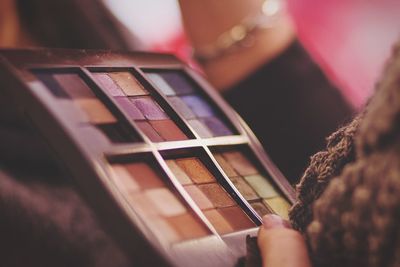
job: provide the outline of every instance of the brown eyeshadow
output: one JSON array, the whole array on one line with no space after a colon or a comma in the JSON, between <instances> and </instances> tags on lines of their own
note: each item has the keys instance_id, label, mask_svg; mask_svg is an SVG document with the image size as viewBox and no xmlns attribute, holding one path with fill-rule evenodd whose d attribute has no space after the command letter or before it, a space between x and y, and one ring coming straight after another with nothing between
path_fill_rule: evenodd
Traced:
<instances>
[{"instance_id":1,"label":"brown eyeshadow","mask_svg":"<svg viewBox=\"0 0 400 267\"><path fill-rule=\"evenodd\" d=\"M260 198L257 194L242 177L230 177L230 179L238 190L243 196L247 201L255 200Z\"/></svg>"},{"instance_id":2,"label":"brown eyeshadow","mask_svg":"<svg viewBox=\"0 0 400 267\"><path fill-rule=\"evenodd\" d=\"M135 122L144 134L153 142L161 142L165 140L155 131L155 130L148 122L144 121L139 121Z\"/></svg>"},{"instance_id":3,"label":"brown eyeshadow","mask_svg":"<svg viewBox=\"0 0 400 267\"><path fill-rule=\"evenodd\" d=\"M220 214L218 210L214 209L210 210L204 211L204 214L210 222L214 227L219 234L226 234L234 231L234 230L227 220Z\"/></svg>"},{"instance_id":4,"label":"brown eyeshadow","mask_svg":"<svg viewBox=\"0 0 400 267\"><path fill-rule=\"evenodd\" d=\"M214 207L210 200L207 197L196 185L188 185L184 187L187 192L191 197L195 203L199 206L199 208L203 210L206 209L210 209Z\"/></svg>"},{"instance_id":5,"label":"brown eyeshadow","mask_svg":"<svg viewBox=\"0 0 400 267\"><path fill-rule=\"evenodd\" d=\"M112 79L123 91L127 96L132 96L147 95L148 93L138 82L132 74L128 72L113 72L109 73L109 75Z\"/></svg>"},{"instance_id":6,"label":"brown eyeshadow","mask_svg":"<svg viewBox=\"0 0 400 267\"><path fill-rule=\"evenodd\" d=\"M219 184L215 183L211 184L208 184L198 185L199 189L204 193L213 204L215 207L219 208L232 206L236 205L234 201L228 194Z\"/></svg>"},{"instance_id":7,"label":"brown eyeshadow","mask_svg":"<svg viewBox=\"0 0 400 267\"><path fill-rule=\"evenodd\" d=\"M267 214L269 214L272 212L260 201L256 201L258 202L250 203L254 210L261 216L263 216Z\"/></svg>"},{"instance_id":8,"label":"brown eyeshadow","mask_svg":"<svg viewBox=\"0 0 400 267\"><path fill-rule=\"evenodd\" d=\"M188 139L186 135L181 131L173 121L168 119L169 120L162 120L150 121L150 123L159 135L166 140L169 141L185 140Z\"/></svg>"},{"instance_id":9,"label":"brown eyeshadow","mask_svg":"<svg viewBox=\"0 0 400 267\"><path fill-rule=\"evenodd\" d=\"M93 92L78 74L72 73L65 73L61 74L54 74L53 76L54 78L67 93L67 94L73 98L96 98L96 97Z\"/></svg>"},{"instance_id":10,"label":"brown eyeshadow","mask_svg":"<svg viewBox=\"0 0 400 267\"><path fill-rule=\"evenodd\" d=\"M94 124L99 124L112 123L117 122L117 120L111 113L103 103L96 99L75 99L74 101L80 108L84 110L89 118L89 121Z\"/></svg>"},{"instance_id":11,"label":"brown eyeshadow","mask_svg":"<svg viewBox=\"0 0 400 267\"><path fill-rule=\"evenodd\" d=\"M244 176L248 175L257 174L258 172L256 168L253 165L241 152L237 151L234 151L230 152L226 152L222 154L229 163L240 175Z\"/></svg>"},{"instance_id":12,"label":"brown eyeshadow","mask_svg":"<svg viewBox=\"0 0 400 267\"><path fill-rule=\"evenodd\" d=\"M224 218L230 223L234 230L242 230L251 228L255 226L254 222L252 222L248 216L244 213L242 209L237 206L233 206L235 207L231 207L219 209L219 211Z\"/></svg>"},{"instance_id":13,"label":"brown eyeshadow","mask_svg":"<svg viewBox=\"0 0 400 267\"><path fill-rule=\"evenodd\" d=\"M209 232L205 227L205 226L198 221L194 216L188 213L185 214L172 217L168 217L167 220L181 237L183 239L193 239L203 237L209 234Z\"/></svg>"},{"instance_id":14,"label":"brown eyeshadow","mask_svg":"<svg viewBox=\"0 0 400 267\"><path fill-rule=\"evenodd\" d=\"M176 162L179 167L197 184L215 182L215 178L198 158L192 157L193 158L189 158L177 159Z\"/></svg>"},{"instance_id":15,"label":"brown eyeshadow","mask_svg":"<svg viewBox=\"0 0 400 267\"><path fill-rule=\"evenodd\" d=\"M237 173L232 167L225 159L221 154L213 154L213 155L225 173L228 177L234 177L239 175Z\"/></svg>"},{"instance_id":16,"label":"brown eyeshadow","mask_svg":"<svg viewBox=\"0 0 400 267\"><path fill-rule=\"evenodd\" d=\"M133 177L140 186L143 189L156 188L160 187L164 187L164 183L161 180L159 176L148 164L144 163L127 163L129 164L124 164L124 166Z\"/></svg>"},{"instance_id":17,"label":"brown eyeshadow","mask_svg":"<svg viewBox=\"0 0 400 267\"><path fill-rule=\"evenodd\" d=\"M182 185L184 185L193 184L192 180L188 177L186 173L176 164L175 160L166 160L166 162L168 166L171 170L174 175Z\"/></svg>"}]
</instances>

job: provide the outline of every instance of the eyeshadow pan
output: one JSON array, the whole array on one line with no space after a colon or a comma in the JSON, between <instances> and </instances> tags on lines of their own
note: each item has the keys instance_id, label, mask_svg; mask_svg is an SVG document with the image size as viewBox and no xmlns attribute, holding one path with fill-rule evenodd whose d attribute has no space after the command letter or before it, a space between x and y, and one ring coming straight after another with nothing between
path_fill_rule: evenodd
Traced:
<instances>
[{"instance_id":1,"label":"eyeshadow pan","mask_svg":"<svg viewBox=\"0 0 400 267\"><path fill-rule=\"evenodd\" d=\"M188 120L189 123L197 134L202 138L209 138L213 137L213 135L210 131L203 123L196 119L191 119L193 120Z\"/></svg>"},{"instance_id":2,"label":"eyeshadow pan","mask_svg":"<svg viewBox=\"0 0 400 267\"><path fill-rule=\"evenodd\" d=\"M193 158L188 158L176 159L177 164L191 179L193 181L197 184L215 182L215 178L214 177L199 159L192 157Z\"/></svg>"},{"instance_id":3,"label":"eyeshadow pan","mask_svg":"<svg viewBox=\"0 0 400 267\"><path fill-rule=\"evenodd\" d=\"M213 155L225 173L228 177L234 177L239 175L237 173L232 167L225 159L221 154L216 154L218 153L214 154Z\"/></svg>"},{"instance_id":4,"label":"eyeshadow pan","mask_svg":"<svg viewBox=\"0 0 400 267\"><path fill-rule=\"evenodd\" d=\"M196 95L189 95L185 96L180 97L184 103L192 110L197 117L210 117L214 116L214 112L210 105L202 98Z\"/></svg>"},{"instance_id":5,"label":"eyeshadow pan","mask_svg":"<svg viewBox=\"0 0 400 267\"><path fill-rule=\"evenodd\" d=\"M280 197L276 197L272 198L264 199L264 203L270 207L274 212L280 216L285 219L288 219L288 212L290 208L290 205L284 198Z\"/></svg>"},{"instance_id":6,"label":"eyeshadow pan","mask_svg":"<svg viewBox=\"0 0 400 267\"><path fill-rule=\"evenodd\" d=\"M206 209L210 209L214 207L213 205L204 193L195 185L188 185L184 187L187 192L198 206L199 206L199 208L203 210Z\"/></svg>"},{"instance_id":7,"label":"eyeshadow pan","mask_svg":"<svg viewBox=\"0 0 400 267\"><path fill-rule=\"evenodd\" d=\"M153 217L148 219L147 222L156 235L156 236L160 237L164 240L169 241L167 242L174 243L180 241L182 238L176 230L170 225L166 219L157 217Z\"/></svg>"},{"instance_id":8,"label":"eyeshadow pan","mask_svg":"<svg viewBox=\"0 0 400 267\"><path fill-rule=\"evenodd\" d=\"M219 211L224 218L230 223L234 230L242 230L251 228L255 226L254 222L252 222L248 216L244 213L242 209L241 209L237 206L232 206L234 207L230 207L219 209Z\"/></svg>"},{"instance_id":9,"label":"eyeshadow pan","mask_svg":"<svg viewBox=\"0 0 400 267\"><path fill-rule=\"evenodd\" d=\"M204 211L204 214L210 222L214 227L219 234L224 234L229 233L234 231L234 230L227 220L215 209L210 210Z\"/></svg>"},{"instance_id":10,"label":"eyeshadow pan","mask_svg":"<svg viewBox=\"0 0 400 267\"><path fill-rule=\"evenodd\" d=\"M125 96L124 92L121 89L111 78L107 73L92 73L93 76L96 80L101 85L102 89L106 90L111 96Z\"/></svg>"},{"instance_id":11,"label":"eyeshadow pan","mask_svg":"<svg viewBox=\"0 0 400 267\"><path fill-rule=\"evenodd\" d=\"M161 137L167 141L173 141L184 140L188 139L186 135L182 132L172 120L153 120L155 121L150 121L150 123L155 130Z\"/></svg>"},{"instance_id":12,"label":"eyeshadow pan","mask_svg":"<svg viewBox=\"0 0 400 267\"><path fill-rule=\"evenodd\" d=\"M180 183L183 185L193 184L192 180L188 177L186 173L178 166L174 160L166 160L166 163Z\"/></svg>"},{"instance_id":13,"label":"eyeshadow pan","mask_svg":"<svg viewBox=\"0 0 400 267\"><path fill-rule=\"evenodd\" d=\"M206 118L201 118L201 121L210 129L214 136L223 136L230 135L234 134L232 132L219 118L215 117L208 117Z\"/></svg>"},{"instance_id":14,"label":"eyeshadow pan","mask_svg":"<svg viewBox=\"0 0 400 267\"><path fill-rule=\"evenodd\" d=\"M147 75L150 79L155 85L164 95L169 96L174 95L176 94L174 90L159 74L153 73L147 73Z\"/></svg>"},{"instance_id":15,"label":"eyeshadow pan","mask_svg":"<svg viewBox=\"0 0 400 267\"><path fill-rule=\"evenodd\" d=\"M219 208L233 206L235 205L235 203L231 197L228 194L220 185L216 183L211 183L213 184L208 184L198 185L199 189L204 193L213 204L215 207Z\"/></svg>"},{"instance_id":16,"label":"eyeshadow pan","mask_svg":"<svg viewBox=\"0 0 400 267\"><path fill-rule=\"evenodd\" d=\"M93 124L112 123L117 122L117 120L111 113L103 103L96 99L75 99L74 101L79 107L85 111L89 118L90 122L95 123Z\"/></svg>"},{"instance_id":17,"label":"eyeshadow pan","mask_svg":"<svg viewBox=\"0 0 400 267\"><path fill-rule=\"evenodd\" d=\"M148 122L144 121L137 121L135 122L144 134L153 142L161 142L165 140L155 131L155 130Z\"/></svg>"},{"instance_id":18,"label":"eyeshadow pan","mask_svg":"<svg viewBox=\"0 0 400 267\"><path fill-rule=\"evenodd\" d=\"M182 94L194 93L193 86L191 83L184 74L178 71L166 71L164 72L160 72L160 74L167 83L171 85L171 86L177 94L181 95Z\"/></svg>"},{"instance_id":19,"label":"eyeshadow pan","mask_svg":"<svg viewBox=\"0 0 400 267\"><path fill-rule=\"evenodd\" d=\"M148 120L159 120L168 119L167 115L161 107L150 97L142 97L138 98L130 98L130 99L141 112Z\"/></svg>"},{"instance_id":20,"label":"eyeshadow pan","mask_svg":"<svg viewBox=\"0 0 400 267\"><path fill-rule=\"evenodd\" d=\"M167 220L173 227L177 233L181 236L182 239L193 239L203 237L209 234L209 231L192 215L188 213L185 213L185 214L172 217L168 217Z\"/></svg>"},{"instance_id":21,"label":"eyeshadow pan","mask_svg":"<svg viewBox=\"0 0 400 267\"><path fill-rule=\"evenodd\" d=\"M260 198L257 194L242 177L230 177L230 179L238 190L248 202L249 201L255 200Z\"/></svg>"},{"instance_id":22,"label":"eyeshadow pan","mask_svg":"<svg viewBox=\"0 0 400 267\"><path fill-rule=\"evenodd\" d=\"M168 98L172 105L177 111L180 115L181 115L186 119L192 119L196 117L195 115L189 107L178 97L170 97Z\"/></svg>"},{"instance_id":23,"label":"eyeshadow pan","mask_svg":"<svg viewBox=\"0 0 400 267\"><path fill-rule=\"evenodd\" d=\"M224 152L223 155L224 157L229 163L240 175L244 176L248 175L257 174L258 172L256 168L253 165L241 152L237 151L232 151L228 152Z\"/></svg>"},{"instance_id":24,"label":"eyeshadow pan","mask_svg":"<svg viewBox=\"0 0 400 267\"><path fill-rule=\"evenodd\" d=\"M148 164L139 162L140 163L130 163L122 165L127 169L127 170L134 178L139 185L143 189L155 188L164 187L164 185L157 173L151 168Z\"/></svg>"},{"instance_id":25,"label":"eyeshadow pan","mask_svg":"<svg viewBox=\"0 0 400 267\"><path fill-rule=\"evenodd\" d=\"M79 75L80 74L72 73L66 73L58 74L58 73L53 75L54 78L64 89L72 98L96 98L96 97L92 91Z\"/></svg>"},{"instance_id":26,"label":"eyeshadow pan","mask_svg":"<svg viewBox=\"0 0 400 267\"><path fill-rule=\"evenodd\" d=\"M54 79L53 74L49 73L36 72L35 74L42 83L44 83L44 84L54 96L61 98L70 98L70 97L57 81Z\"/></svg>"},{"instance_id":27,"label":"eyeshadow pan","mask_svg":"<svg viewBox=\"0 0 400 267\"><path fill-rule=\"evenodd\" d=\"M278 196L278 194L272 185L265 177L258 174L257 175L245 176L244 178L251 186L257 193L261 198L269 198L273 197Z\"/></svg>"},{"instance_id":28,"label":"eyeshadow pan","mask_svg":"<svg viewBox=\"0 0 400 267\"><path fill-rule=\"evenodd\" d=\"M128 202L137 212L139 214L148 220L152 218L156 218L159 217L158 214L158 210L157 208L144 192L138 192L135 194L130 194L126 196ZM162 218L157 218L160 219Z\"/></svg>"},{"instance_id":29,"label":"eyeshadow pan","mask_svg":"<svg viewBox=\"0 0 400 267\"><path fill-rule=\"evenodd\" d=\"M115 97L116 102L117 102L128 115L131 119L136 120L145 120L145 118L139 109L130 101L125 97Z\"/></svg>"},{"instance_id":30,"label":"eyeshadow pan","mask_svg":"<svg viewBox=\"0 0 400 267\"><path fill-rule=\"evenodd\" d=\"M109 123L107 124L97 124L96 126L101 132L107 136L109 140L115 143L135 142L139 140L140 140L139 136L133 132L129 132L124 126L119 123Z\"/></svg>"},{"instance_id":31,"label":"eyeshadow pan","mask_svg":"<svg viewBox=\"0 0 400 267\"><path fill-rule=\"evenodd\" d=\"M112 164L112 169L113 175L111 176L114 182L119 189L120 190L126 194L129 194L137 192L139 190L139 186L135 180L133 178L126 168L119 164L114 164L113 166Z\"/></svg>"},{"instance_id":32,"label":"eyeshadow pan","mask_svg":"<svg viewBox=\"0 0 400 267\"><path fill-rule=\"evenodd\" d=\"M261 217L267 214L270 214L271 213L267 207L260 201L256 202L250 203L253 208Z\"/></svg>"},{"instance_id":33,"label":"eyeshadow pan","mask_svg":"<svg viewBox=\"0 0 400 267\"><path fill-rule=\"evenodd\" d=\"M158 208L159 214L160 214L167 217L174 216L182 214L186 212L186 209L172 192L168 191L170 190L166 188L158 188L154 189L150 189L145 191L146 196L148 197L150 201L152 201L154 206Z\"/></svg>"},{"instance_id":34,"label":"eyeshadow pan","mask_svg":"<svg viewBox=\"0 0 400 267\"><path fill-rule=\"evenodd\" d=\"M122 90L127 96L136 96L147 95L149 94L139 83L131 73L127 72L112 72L108 74L112 79Z\"/></svg>"}]
</instances>

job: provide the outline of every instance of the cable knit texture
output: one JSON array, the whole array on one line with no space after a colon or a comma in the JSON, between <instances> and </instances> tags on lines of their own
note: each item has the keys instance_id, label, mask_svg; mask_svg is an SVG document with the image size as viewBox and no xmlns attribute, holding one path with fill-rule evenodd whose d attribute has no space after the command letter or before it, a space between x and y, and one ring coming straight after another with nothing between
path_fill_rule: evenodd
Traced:
<instances>
[{"instance_id":1,"label":"cable knit texture","mask_svg":"<svg viewBox=\"0 0 400 267\"><path fill-rule=\"evenodd\" d=\"M290 217L295 228L303 231L307 239L315 266L358 266L369 267L400 266L400 231L399 227L400 219L400 116L400 42L394 47L392 59L387 64L383 77L377 85L376 93L371 99L363 112L359 115L348 125L340 129L328 138L327 150L318 153L311 158L311 162L297 187L298 200L290 211Z\"/></svg>"}]
</instances>

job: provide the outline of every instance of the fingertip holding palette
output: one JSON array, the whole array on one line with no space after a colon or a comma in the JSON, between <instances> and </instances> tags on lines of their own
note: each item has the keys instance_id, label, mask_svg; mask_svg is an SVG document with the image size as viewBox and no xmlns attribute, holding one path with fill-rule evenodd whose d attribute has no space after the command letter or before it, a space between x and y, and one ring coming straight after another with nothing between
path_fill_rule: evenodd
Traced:
<instances>
[{"instance_id":1,"label":"fingertip holding palette","mask_svg":"<svg viewBox=\"0 0 400 267\"><path fill-rule=\"evenodd\" d=\"M10 97L10 108L16 108L43 136L56 154L62 165L68 169L95 212L120 245L138 264L156 266L239 266L246 254L246 236L256 236L263 215L273 213L287 218L288 210L294 199L293 190L286 180L271 162L250 130L238 116L204 80L172 56L159 54L74 50L47 50L0 50L0 83Z\"/></svg>"}]
</instances>

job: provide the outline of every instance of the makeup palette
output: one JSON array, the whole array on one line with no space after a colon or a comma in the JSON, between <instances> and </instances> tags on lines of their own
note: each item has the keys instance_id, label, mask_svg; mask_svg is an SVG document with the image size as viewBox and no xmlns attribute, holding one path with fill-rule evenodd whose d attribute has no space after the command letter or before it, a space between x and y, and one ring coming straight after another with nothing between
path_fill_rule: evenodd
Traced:
<instances>
[{"instance_id":1,"label":"makeup palette","mask_svg":"<svg viewBox=\"0 0 400 267\"><path fill-rule=\"evenodd\" d=\"M286 218L290 206L294 199L293 189L271 161L249 128L206 81L171 55L144 53L77 50L0 50L0 85L10 99L10 109L16 110L48 143L62 167L69 172L103 225L136 264L150 266L243 266L246 254L246 236L256 236L263 215L274 213Z\"/></svg>"}]
</instances>

